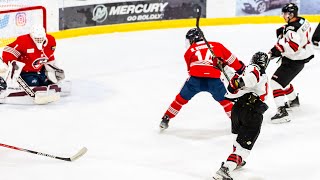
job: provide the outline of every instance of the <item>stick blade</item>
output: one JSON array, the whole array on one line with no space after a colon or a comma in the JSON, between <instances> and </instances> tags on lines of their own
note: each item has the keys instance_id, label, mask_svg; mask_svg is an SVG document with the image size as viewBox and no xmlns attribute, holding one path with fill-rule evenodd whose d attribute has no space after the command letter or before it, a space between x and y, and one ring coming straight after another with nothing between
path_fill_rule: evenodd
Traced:
<instances>
[{"instance_id":1,"label":"stick blade","mask_svg":"<svg viewBox=\"0 0 320 180\"><path fill-rule=\"evenodd\" d=\"M70 158L70 161L75 161L76 160L85 154L88 150L86 147L84 147L78 151L75 155Z\"/></svg>"}]
</instances>

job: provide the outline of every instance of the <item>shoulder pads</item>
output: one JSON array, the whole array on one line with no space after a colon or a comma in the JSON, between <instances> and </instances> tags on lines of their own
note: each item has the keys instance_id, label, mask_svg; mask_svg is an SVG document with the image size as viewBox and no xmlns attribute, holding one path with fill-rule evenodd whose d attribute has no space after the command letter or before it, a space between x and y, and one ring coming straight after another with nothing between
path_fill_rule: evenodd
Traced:
<instances>
[{"instance_id":1,"label":"shoulder pads","mask_svg":"<svg viewBox=\"0 0 320 180\"><path fill-rule=\"evenodd\" d=\"M300 27L305 23L305 19L301 17L298 17L298 20L290 23L288 24L287 25L285 29L285 33L289 31L289 30L297 32Z\"/></svg>"}]
</instances>

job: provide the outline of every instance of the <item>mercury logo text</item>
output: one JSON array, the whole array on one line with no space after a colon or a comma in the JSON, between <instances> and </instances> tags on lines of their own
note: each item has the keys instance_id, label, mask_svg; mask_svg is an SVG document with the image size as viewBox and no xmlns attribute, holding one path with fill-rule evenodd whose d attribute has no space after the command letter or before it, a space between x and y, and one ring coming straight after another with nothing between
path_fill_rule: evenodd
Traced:
<instances>
[{"instance_id":1,"label":"mercury logo text","mask_svg":"<svg viewBox=\"0 0 320 180\"><path fill-rule=\"evenodd\" d=\"M93 20L100 23L104 22L107 18L108 16L125 15L130 15L127 17L127 21L146 20L162 19L164 10L168 4L168 2L164 2L166 3L152 3L129 5L111 6L108 12L106 5L98 5L94 8L93 12L93 16L92 20Z\"/></svg>"}]
</instances>

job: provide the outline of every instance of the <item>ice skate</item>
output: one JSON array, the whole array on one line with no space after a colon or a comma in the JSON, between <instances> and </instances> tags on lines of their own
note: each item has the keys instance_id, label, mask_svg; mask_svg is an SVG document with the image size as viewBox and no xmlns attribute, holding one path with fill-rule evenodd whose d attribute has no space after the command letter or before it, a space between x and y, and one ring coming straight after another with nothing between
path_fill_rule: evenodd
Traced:
<instances>
[{"instance_id":1,"label":"ice skate","mask_svg":"<svg viewBox=\"0 0 320 180\"><path fill-rule=\"evenodd\" d=\"M289 117L289 115L287 111L285 106L280 106L282 107L278 107L278 111L271 119L271 123L277 124L289 122L291 121Z\"/></svg>"},{"instance_id":2,"label":"ice skate","mask_svg":"<svg viewBox=\"0 0 320 180\"><path fill-rule=\"evenodd\" d=\"M285 103L285 107L288 108L293 108L301 106L300 105L299 99L298 96L298 94L295 99L291 101Z\"/></svg>"},{"instance_id":3,"label":"ice skate","mask_svg":"<svg viewBox=\"0 0 320 180\"><path fill-rule=\"evenodd\" d=\"M246 161L242 161L241 164L237 165L236 169L234 170L239 169L246 165Z\"/></svg>"},{"instance_id":4,"label":"ice skate","mask_svg":"<svg viewBox=\"0 0 320 180\"><path fill-rule=\"evenodd\" d=\"M213 177L213 179L218 180L232 180L234 179L230 176L229 172L230 174L228 167L223 166L224 164L224 162L223 162L220 168Z\"/></svg>"},{"instance_id":5,"label":"ice skate","mask_svg":"<svg viewBox=\"0 0 320 180\"><path fill-rule=\"evenodd\" d=\"M162 131L168 128L170 126L168 124L170 119L168 115L164 115L162 118L162 120L159 126L160 127L160 131L161 129Z\"/></svg>"}]
</instances>

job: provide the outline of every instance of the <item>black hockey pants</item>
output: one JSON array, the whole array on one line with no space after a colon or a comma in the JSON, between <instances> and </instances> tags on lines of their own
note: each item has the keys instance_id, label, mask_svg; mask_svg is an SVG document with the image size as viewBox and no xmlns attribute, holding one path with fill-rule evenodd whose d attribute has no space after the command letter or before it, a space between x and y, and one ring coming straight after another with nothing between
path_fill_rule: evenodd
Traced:
<instances>
[{"instance_id":1,"label":"black hockey pants","mask_svg":"<svg viewBox=\"0 0 320 180\"><path fill-rule=\"evenodd\" d=\"M286 57L282 57L282 62L279 68L277 69L272 77L273 80L277 82L284 88L296 77L304 67L304 64L308 62L313 58L314 58L314 55L313 55L308 58L303 60L291 60Z\"/></svg>"},{"instance_id":2,"label":"black hockey pants","mask_svg":"<svg viewBox=\"0 0 320 180\"><path fill-rule=\"evenodd\" d=\"M232 127L232 133L238 134L236 141L245 149L251 150L259 135L263 119L263 113L269 108L265 103L261 101L259 97L252 94L253 93L248 93L238 98L234 105L232 109L231 115Z\"/></svg>"}]
</instances>

